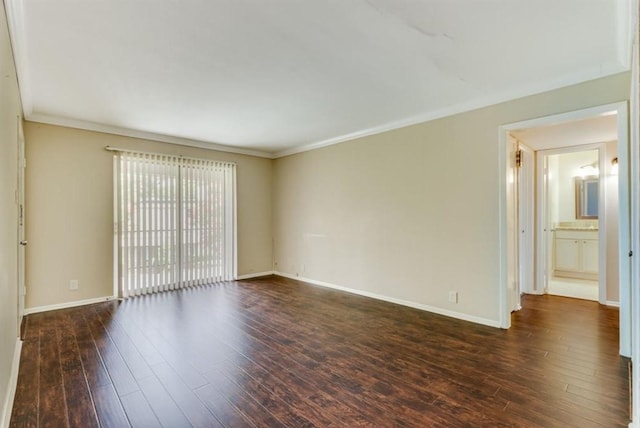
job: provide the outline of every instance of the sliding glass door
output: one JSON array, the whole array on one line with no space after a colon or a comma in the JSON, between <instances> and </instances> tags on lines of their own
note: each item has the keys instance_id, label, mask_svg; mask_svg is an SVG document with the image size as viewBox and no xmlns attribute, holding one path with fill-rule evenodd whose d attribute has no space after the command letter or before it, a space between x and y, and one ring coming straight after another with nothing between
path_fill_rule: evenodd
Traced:
<instances>
[{"instance_id":1,"label":"sliding glass door","mask_svg":"<svg viewBox=\"0 0 640 428\"><path fill-rule=\"evenodd\" d=\"M117 273L119 294L124 297L234 279L236 275L236 239L235 164L154 154L127 152L121 151L116 156L117 248Z\"/></svg>"}]
</instances>

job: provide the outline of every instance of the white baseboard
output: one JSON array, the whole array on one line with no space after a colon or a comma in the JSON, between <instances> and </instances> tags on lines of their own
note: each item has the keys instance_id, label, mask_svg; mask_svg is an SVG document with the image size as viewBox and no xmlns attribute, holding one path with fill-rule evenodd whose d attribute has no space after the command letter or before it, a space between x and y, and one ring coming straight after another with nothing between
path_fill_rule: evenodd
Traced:
<instances>
[{"instance_id":1,"label":"white baseboard","mask_svg":"<svg viewBox=\"0 0 640 428\"><path fill-rule=\"evenodd\" d=\"M24 314L27 315L36 313L69 308L103 302L113 300L116 298L113 296L105 296L103 297L75 301L57 304L35 307L25 309Z\"/></svg>"},{"instance_id":2,"label":"white baseboard","mask_svg":"<svg viewBox=\"0 0 640 428\"><path fill-rule=\"evenodd\" d=\"M22 342L19 338L16 338L16 342L9 381L7 387L5 400L3 404L2 417L0 421L0 427L5 428L9 427L16 389L18 377L21 352Z\"/></svg>"},{"instance_id":3,"label":"white baseboard","mask_svg":"<svg viewBox=\"0 0 640 428\"><path fill-rule=\"evenodd\" d=\"M606 306L616 307L619 308L620 306L620 302L618 301L606 301Z\"/></svg>"},{"instance_id":4,"label":"white baseboard","mask_svg":"<svg viewBox=\"0 0 640 428\"><path fill-rule=\"evenodd\" d=\"M236 280L241 280L248 279L265 276L273 275L275 271L267 271L265 272L253 273L241 275L237 276Z\"/></svg>"},{"instance_id":5,"label":"white baseboard","mask_svg":"<svg viewBox=\"0 0 640 428\"><path fill-rule=\"evenodd\" d=\"M489 326L499 328L500 324L498 320L493 320L444 309L414 302L395 298L365 291L342 286L293 275L281 272L275 271L274 274L280 276L324 287L338 290L371 298L405 306L454 318L475 323Z\"/></svg>"}]
</instances>

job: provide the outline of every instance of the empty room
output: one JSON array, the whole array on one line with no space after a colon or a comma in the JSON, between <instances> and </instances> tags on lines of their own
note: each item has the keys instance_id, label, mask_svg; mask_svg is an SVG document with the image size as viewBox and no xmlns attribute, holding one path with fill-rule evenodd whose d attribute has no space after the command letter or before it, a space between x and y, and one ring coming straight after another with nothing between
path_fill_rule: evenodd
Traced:
<instances>
[{"instance_id":1,"label":"empty room","mask_svg":"<svg viewBox=\"0 0 640 428\"><path fill-rule=\"evenodd\" d=\"M437 0L271 1L138 1L3 0L0 30L0 428L27 427L640 427L640 377L633 366L640 355L640 191L638 1L634 0L452 1Z\"/></svg>"}]
</instances>

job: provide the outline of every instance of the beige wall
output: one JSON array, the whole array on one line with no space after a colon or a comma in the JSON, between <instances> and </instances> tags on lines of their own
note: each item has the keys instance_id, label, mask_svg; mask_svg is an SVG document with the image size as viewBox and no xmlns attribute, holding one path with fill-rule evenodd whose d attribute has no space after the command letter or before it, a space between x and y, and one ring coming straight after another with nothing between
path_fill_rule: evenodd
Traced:
<instances>
[{"instance_id":1,"label":"beige wall","mask_svg":"<svg viewBox=\"0 0 640 428\"><path fill-rule=\"evenodd\" d=\"M628 99L630 77L628 73L618 75L517 100L276 160L274 171L274 241L276 270L288 274L437 308L496 323L499 317L498 129L500 125ZM448 303L449 290L459 291L459 303Z\"/></svg>"},{"instance_id":2,"label":"beige wall","mask_svg":"<svg viewBox=\"0 0 640 428\"><path fill-rule=\"evenodd\" d=\"M272 160L256 157L175 145L36 123L25 122L27 169L26 231L29 242L27 249L27 286L26 307L30 308L113 295L113 153L103 149L108 145L123 148L237 162L238 248L238 275L272 270L271 196L272 180ZM79 290L69 291L69 282L72 278L79 280Z\"/></svg>"},{"instance_id":3,"label":"beige wall","mask_svg":"<svg viewBox=\"0 0 640 428\"><path fill-rule=\"evenodd\" d=\"M17 188L17 119L21 112L15 68L11 52L6 19L3 6L0 12L0 425L4 414L6 400L10 392L9 387L13 357L17 339L17 207L15 201L15 192Z\"/></svg>"}]
</instances>

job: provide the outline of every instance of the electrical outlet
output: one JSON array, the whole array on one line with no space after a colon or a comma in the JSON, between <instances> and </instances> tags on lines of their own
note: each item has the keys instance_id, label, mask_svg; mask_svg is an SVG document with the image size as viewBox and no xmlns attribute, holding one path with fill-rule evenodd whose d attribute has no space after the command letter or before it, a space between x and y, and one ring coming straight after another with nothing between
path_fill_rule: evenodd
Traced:
<instances>
[{"instance_id":1,"label":"electrical outlet","mask_svg":"<svg viewBox=\"0 0 640 428\"><path fill-rule=\"evenodd\" d=\"M71 280L69 285L69 289L73 291L78 290L79 286L79 284L78 280Z\"/></svg>"},{"instance_id":2,"label":"electrical outlet","mask_svg":"<svg viewBox=\"0 0 640 428\"><path fill-rule=\"evenodd\" d=\"M449 294L449 302L454 303L458 303L458 295L457 291L450 291Z\"/></svg>"}]
</instances>

